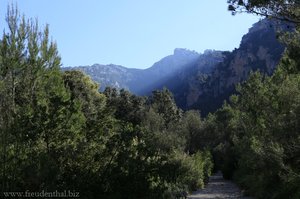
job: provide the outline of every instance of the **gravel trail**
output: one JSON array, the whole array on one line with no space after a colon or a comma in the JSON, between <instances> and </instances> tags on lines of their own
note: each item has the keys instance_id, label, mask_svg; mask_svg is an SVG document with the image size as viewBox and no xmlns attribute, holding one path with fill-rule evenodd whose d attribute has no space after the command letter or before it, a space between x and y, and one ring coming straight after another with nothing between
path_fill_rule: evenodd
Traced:
<instances>
[{"instance_id":1,"label":"gravel trail","mask_svg":"<svg viewBox=\"0 0 300 199\"><path fill-rule=\"evenodd\" d=\"M197 191L188 196L188 199L252 199L254 198L248 197L246 197L242 196L242 193L238 186L232 182L224 179L221 172L219 172L214 175L210 177L209 182L205 187L206 188Z\"/></svg>"}]
</instances>

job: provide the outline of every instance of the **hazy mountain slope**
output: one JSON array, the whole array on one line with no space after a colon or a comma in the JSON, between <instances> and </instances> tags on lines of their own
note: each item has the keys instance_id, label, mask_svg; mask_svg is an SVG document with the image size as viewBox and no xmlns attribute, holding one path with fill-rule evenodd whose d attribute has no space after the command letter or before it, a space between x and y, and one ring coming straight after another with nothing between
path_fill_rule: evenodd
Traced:
<instances>
[{"instance_id":1,"label":"hazy mountain slope","mask_svg":"<svg viewBox=\"0 0 300 199\"><path fill-rule=\"evenodd\" d=\"M154 90L159 89L166 87L171 90L175 90L183 87L187 82L187 78L197 73L202 73L209 74L213 69L216 64L222 62L223 56L221 51L216 51L208 50L202 54L198 54L198 56L188 62L183 61L176 65L181 67L172 66L168 67L168 71L160 71L156 64L152 67L147 70L143 71L148 74L154 74L157 80L150 82L153 83L143 87L138 93L142 95L147 94Z\"/></svg>"},{"instance_id":2,"label":"hazy mountain slope","mask_svg":"<svg viewBox=\"0 0 300 199\"><path fill-rule=\"evenodd\" d=\"M157 62L151 67L147 69L133 69L111 64L109 65L105 65L95 64L91 66L86 66L66 67L62 70L78 70L82 71L91 77L96 82L100 83L101 90L108 86L114 87L119 89L124 88L136 94L146 94L145 90L151 90L151 85L153 85L157 82L161 80L171 76L197 60L200 55L197 52L178 48L174 50L174 54L166 57Z\"/></svg>"},{"instance_id":3,"label":"hazy mountain slope","mask_svg":"<svg viewBox=\"0 0 300 199\"><path fill-rule=\"evenodd\" d=\"M200 55L196 52L185 49L179 48L175 49L173 54L163 58L157 62L151 67L144 70L137 76L135 80L131 82L130 90L135 93L141 95L147 94L157 87L157 84L162 81L167 79L175 75L181 71L184 70L197 61Z\"/></svg>"},{"instance_id":4,"label":"hazy mountain slope","mask_svg":"<svg viewBox=\"0 0 300 199\"><path fill-rule=\"evenodd\" d=\"M190 83L196 81L201 84L206 82L208 77L219 63L222 63L225 57L222 51L207 50L202 54L198 57L197 61L194 62L173 74L173 75L159 81L149 89L146 91L149 92L155 89L160 89L166 87L172 91L176 100L177 104L179 104L181 108L188 108L186 104L186 96L190 93L189 85Z\"/></svg>"}]
</instances>

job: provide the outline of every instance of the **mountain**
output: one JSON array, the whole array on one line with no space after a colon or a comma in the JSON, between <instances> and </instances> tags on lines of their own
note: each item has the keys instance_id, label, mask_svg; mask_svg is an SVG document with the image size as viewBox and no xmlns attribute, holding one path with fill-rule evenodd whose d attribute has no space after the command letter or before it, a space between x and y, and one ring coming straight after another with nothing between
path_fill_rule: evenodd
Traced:
<instances>
[{"instance_id":1,"label":"mountain","mask_svg":"<svg viewBox=\"0 0 300 199\"><path fill-rule=\"evenodd\" d=\"M130 90L129 86L130 82L134 80L142 70L138 69L134 69L128 68L121 66L112 64L108 65L95 64L91 66L87 66L65 67L61 69L65 71L68 70L79 70L90 76L92 79L100 84L102 91L105 87L109 86L120 89L123 88L129 90Z\"/></svg>"},{"instance_id":2,"label":"mountain","mask_svg":"<svg viewBox=\"0 0 300 199\"><path fill-rule=\"evenodd\" d=\"M163 58L148 69L133 69L115 65L103 65L97 64L90 66L83 66L62 68L65 70L80 70L91 76L92 79L100 83L102 91L107 86L111 86L119 89L124 88L138 95L148 95L154 90L166 87L173 92L176 101L179 106L184 109L200 109L203 115L215 110L221 106L224 100L228 99L230 95L235 92L235 85L247 79L251 71L259 70L264 73L271 74L274 70L281 57L285 47L277 41L277 30L287 30L289 25L266 19L258 22L251 27L246 35L243 36L239 47L231 52L227 51L223 51L207 50L201 54L194 51L179 48L175 49L173 54Z\"/></svg>"},{"instance_id":3,"label":"mountain","mask_svg":"<svg viewBox=\"0 0 300 199\"><path fill-rule=\"evenodd\" d=\"M180 107L187 109L200 109L204 116L209 112L214 111L222 105L224 100L228 100L229 96L235 92L235 86L248 78L250 71L254 71L258 70L269 75L273 72L281 57L285 47L277 41L277 31L280 30L287 31L289 26L276 21L266 20L262 20L255 24L250 28L248 33L242 38L239 48L234 50L231 52L223 52L224 58L222 62L218 63L208 75L194 72L191 76L186 76L184 82L186 82L184 87L180 89L171 89L175 96L176 100Z\"/></svg>"},{"instance_id":4,"label":"mountain","mask_svg":"<svg viewBox=\"0 0 300 199\"><path fill-rule=\"evenodd\" d=\"M64 67L63 70L79 70L85 73L91 77L96 82L100 83L101 90L108 86L114 87L119 89L123 88L129 90L134 93L139 94L144 94L146 90L151 90L152 86L161 80L169 77L181 70L198 59L199 55L197 52L184 49L176 48L173 54L163 58L157 62L151 67L147 69L134 69L112 64L108 65L95 64L91 66Z\"/></svg>"},{"instance_id":5,"label":"mountain","mask_svg":"<svg viewBox=\"0 0 300 199\"><path fill-rule=\"evenodd\" d=\"M153 78L150 82L145 84L145 79L138 79L137 83L144 85L134 92L140 95L147 95L154 90L159 89L166 87L171 90L175 90L176 88L181 87L185 82L185 77L191 76L194 72L203 73L210 73L215 65L223 60L223 56L221 51L217 51L207 50L202 54L194 53L191 57L191 51L181 49L179 56L177 53L178 49L175 48L174 55L164 58L160 61L154 64L151 68L144 70L144 76Z\"/></svg>"}]
</instances>

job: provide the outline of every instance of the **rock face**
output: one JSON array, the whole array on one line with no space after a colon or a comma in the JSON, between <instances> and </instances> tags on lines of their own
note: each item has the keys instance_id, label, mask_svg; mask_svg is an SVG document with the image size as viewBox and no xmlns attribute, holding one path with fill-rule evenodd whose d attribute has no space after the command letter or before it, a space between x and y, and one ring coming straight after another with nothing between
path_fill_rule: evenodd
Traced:
<instances>
[{"instance_id":1,"label":"rock face","mask_svg":"<svg viewBox=\"0 0 300 199\"><path fill-rule=\"evenodd\" d=\"M228 99L230 95L234 93L236 84L244 81L248 78L250 71L254 71L258 70L269 75L273 72L281 57L285 47L277 41L277 35L276 30L285 28L285 25L272 21L266 20L262 20L249 29L249 33L243 37L239 48L234 50L231 52L224 52L223 55L225 56L223 61L213 68L214 69L209 75L203 84L194 77L189 83L188 87L186 87L187 93L186 97L181 106L186 105L187 108L193 108L200 109L204 115L211 111L215 110L221 106L224 100ZM180 91L172 91L177 93Z\"/></svg>"},{"instance_id":2,"label":"rock face","mask_svg":"<svg viewBox=\"0 0 300 199\"><path fill-rule=\"evenodd\" d=\"M155 63L152 67L143 70L139 69L133 69L115 65L102 65L96 64L92 66L84 66L63 68L63 70L80 70L91 76L92 79L100 83L102 91L107 86L111 86L119 89L124 88L138 95L148 95L151 91L165 87L172 91L176 101L179 106L184 109L200 109L203 115L215 110L221 106L224 100L234 93L236 84L242 82L248 78L250 71L259 70L267 74L271 74L274 70L281 57L285 47L277 41L276 35L276 31L280 29L286 30L288 25L268 20L263 20L253 25L242 39L239 48L229 52L207 50L202 54L185 49L175 49L173 54L166 57Z\"/></svg>"}]
</instances>

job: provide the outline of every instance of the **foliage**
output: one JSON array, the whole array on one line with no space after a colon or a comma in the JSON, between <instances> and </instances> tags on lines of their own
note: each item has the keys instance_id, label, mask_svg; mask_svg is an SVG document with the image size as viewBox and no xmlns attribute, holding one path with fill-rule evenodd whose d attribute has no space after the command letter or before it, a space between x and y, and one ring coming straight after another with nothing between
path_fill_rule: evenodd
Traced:
<instances>
[{"instance_id":1,"label":"foliage","mask_svg":"<svg viewBox=\"0 0 300 199\"><path fill-rule=\"evenodd\" d=\"M299 127L300 77L295 68L292 70L285 70L291 66L287 64L286 59L294 59L288 55L288 47L287 52L280 65L273 76L269 77L265 77L258 72L252 74L248 80L238 88L240 95L232 97L231 106L226 105L221 109L215 113L216 117L216 124L215 131L221 130L223 135L225 136L221 143L214 149L214 155L217 160L216 164L221 168L225 177L229 178L233 177L241 186L247 189L249 193L259 198L298 198L300 188L298 183L299 177ZM222 127L219 129L220 121Z\"/></svg>"},{"instance_id":2,"label":"foliage","mask_svg":"<svg viewBox=\"0 0 300 199\"><path fill-rule=\"evenodd\" d=\"M72 156L77 144L81 138L81 124L85 121L76 104L72 104L70 100L70 95L64 86L62 76L59 69L60 59L57 52L55 43L49 42L48 35L48 27L45 28L44 32L39 32L37 28L37 22L27 22L24 17L20 18L16 9L11 9L7 16L7 20L9 29L9 33L4 33L1 41L0 56L0 80L1 84L0 97L0 107L1 111L0 120L1 142L0 150L1 154L1 190L21 190L26 187L32 190L46 189L55 187L57 182L61 180L61 176L67 162L72 162Z\"/></svg>"},{"instance_id":3,"label":"foliage","mask_svg":"<svg viewBox=\"0 0 300 199\"><path fill-rule=\"evenodd\" d=\"M200 115L194 112L184 114L176 105L171 93L166 89L154 92L149 98L136 96L127 91L108 88L101 94L98 86L89 77L78 71L70 71L60 72L60 60L55 43L49 41L49 31L47 26L43 32L39 32L38 23L20 17L17 9L13 8L8 11L7 20L9 32L4 32L3 37L0 42L0 113L0 192L13 191L53 191L74 190L80 192L80 198L175 198L178 191L185 192L202 187L210 174L212 169L212 159L209 151L195 149L191 143L201 127Z\"/></svg>"},{"instance_id":4,"label":"foliage","mask_svg":"<svg viewBox=\"0 0 300 199\"><path fill-rule=\"evenodd\" d=\"M47 26L43 32L39 31L37 22L27 21L19 16L18 11L13 8L8 12L7 19L9 33L4 32L0 45L0 178L1 192L8 191L74 190L79 191L82 198L175 198L195 189L203 187L213 169L222 171L225 178L233 178L249 193L258 198L300 198L300 155L300 137L299 133L300 111L300 78L299 73L300 59L299 26L292 32L284 34L281 39L287 46L281 62L273 75L268 77L258 72L252 72L248 80L237 87L238 95L231 96L231 101L205 118L201 118L199 110L191 110L184 112L177 107L171 92L166 89L155 91L148 97L136 96L125 90L106 88L103 93L99 93L99 87L89 77L78 71L60 72L60 60L55 43L48 41L49 31ZM297 2L289 1L284 2L295 6L286 10L290 15L272 8L282 1L230 1L235 10L240 6L254 12L267 10L268 14L274 12L276 17L286 17L290 20L297 10Z\"/></svg>"},{"instance_id":5,"label":"foliage","mask_svg":"<svg viewBox=\"0 0 300 199\"><path fill-rule=\"evenodd\" d=\"M229 5L228 9L234 14L241 12L253 13L267 17L272 17L278 19L300 24L300 4L299 0L228 0Z\"/></svg>"},{"instance_id":6,"label":"foliage","mask_svg":"<svg viewBox=\"0 0 300 199\"><path fill-rule=\"evenodd\" d=\"M221 169L225 178L233 178L249 193L258 198L299 198L299 124L299 104L300 100L299 95L299 68L300 62L299 57L299 18L297 14L299 10L299 2L293 1L228 1L230 10L235 12L245 11L270 16L295 23L295 31L281 34L280 39L285 45L286 49L280 63L272 76L268 77L257 72L252 73L247 81L237 87L238 95L231 96L230 104L224 103L223 107L218 110L213 114L208 115L202 122L202 131L210 136L208 147L212 151L215 165L215 170ZM196 147L200 148L206 145L198 141ZM276 9L283 3L285 3L280 12Z\"/></svg>"}]
</instances>

